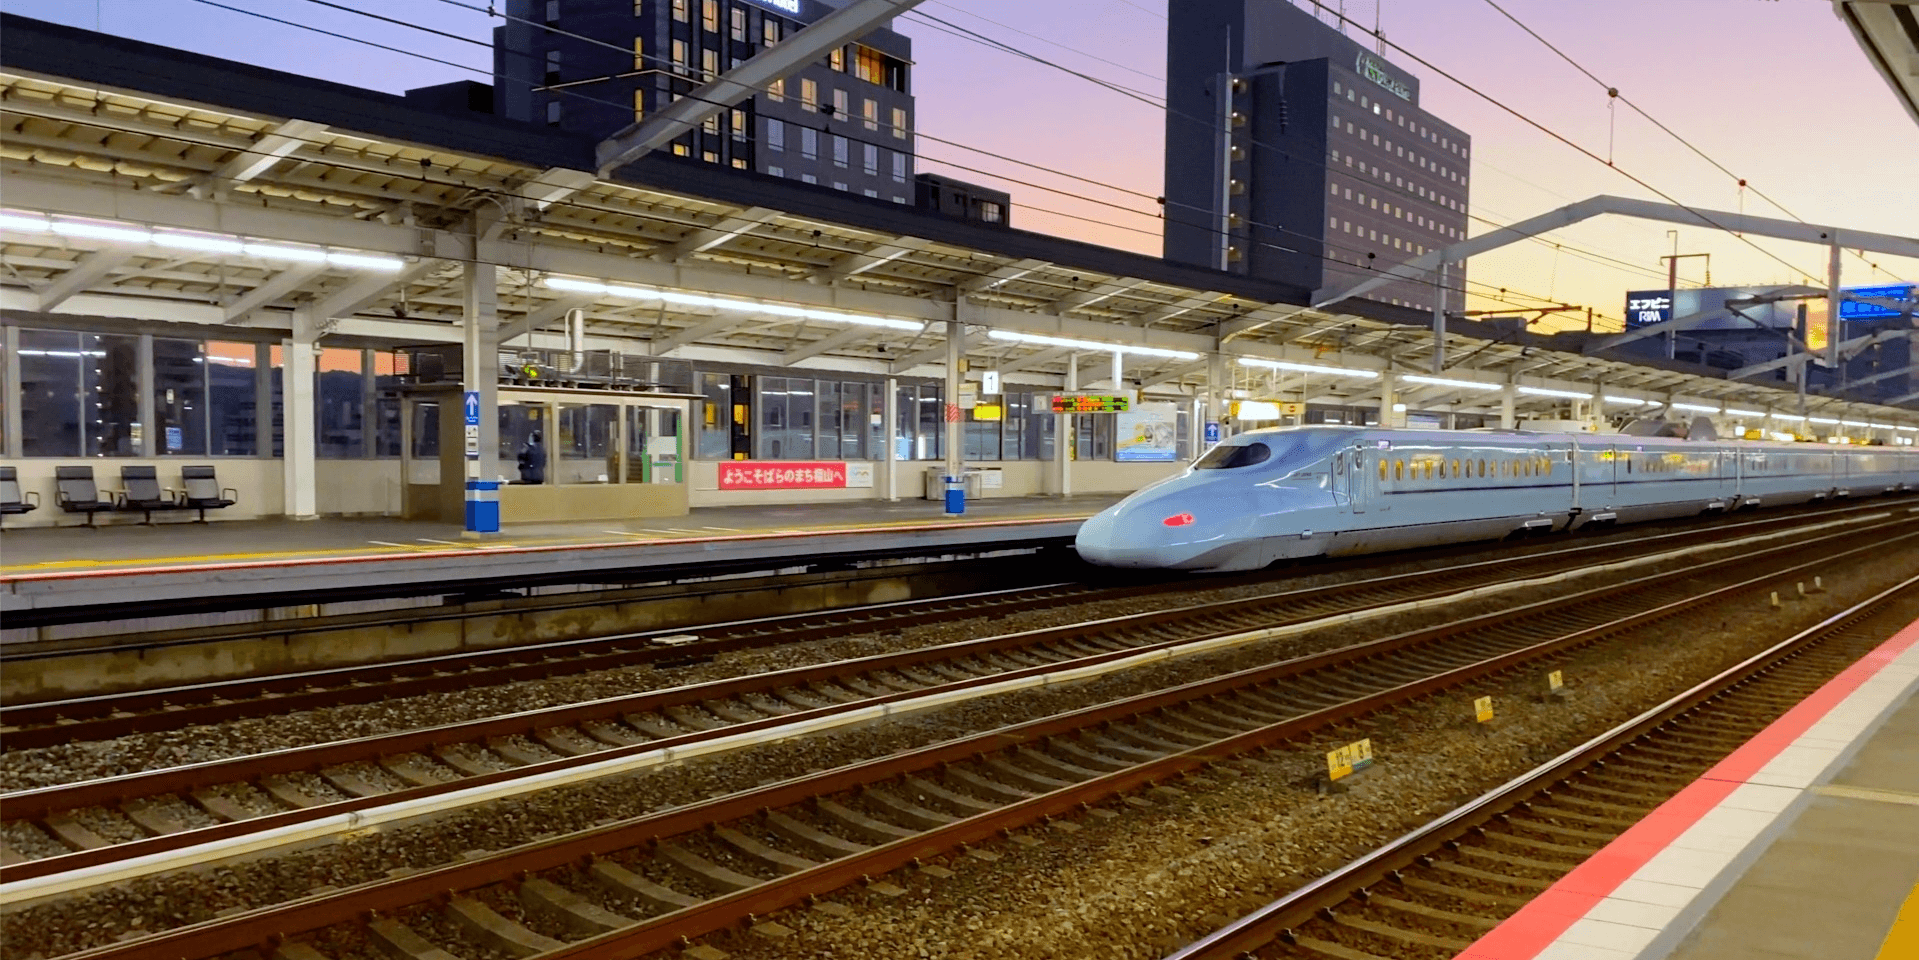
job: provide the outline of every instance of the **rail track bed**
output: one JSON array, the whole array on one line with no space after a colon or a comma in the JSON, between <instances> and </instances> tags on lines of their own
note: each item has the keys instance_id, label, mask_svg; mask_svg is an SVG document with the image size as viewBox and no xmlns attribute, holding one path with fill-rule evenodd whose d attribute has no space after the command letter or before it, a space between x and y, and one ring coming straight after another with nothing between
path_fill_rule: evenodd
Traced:
<instances>
[{"instance_id":1,"label":"rail track bed","mask_svg":"<svg viewBox=\"0 0 1919 960\"><path fill-rule=\"evenodd\" d=\"M0 838L0 884L299 826L379 808L415 810L430 799L485 789L491 798L593 772L618 772L962 700L1109 672L1219 644L1241 643L1369 612L1405 610L1513 581L1535 580L1633 556L1668 555L1697 548L1695 534L1682 534L1619 545L1572 548L1536 555L1521 570L1505 560L1481 561L1434 570L1170 609L743 676L446 725L4 795L5 834ZM1804 536L1840 540L1860 534L1855 525L1823 520L1804 534L1767 525L1748 537L1787 557Z\"/></svg>"},{"instance_id":2,"label":"rail track bed","mask_svg":"<svg viewBox=\"0 0 1919 960\"><path fill-rule=\"evenodd\" d=\"M733 654L867 634L892 634L936 624L1189 593L1222 594L1271 588L1276 575L1263 571L1226 577L1166 578L1146 583L1127 576L1123 584L1059 583L678 628L660 629L267 676L183 685L34 703L0 705L0 738L8 752L284 715L298 711L387 702L403 698L635 668L675 668ZM1869 503L1694 525L1672 532L1639 531L1573 547L1545 542L1493 551L1481 543L1434 553L1493 554L1499 563L1547 561L1571 553L1600 559L1610 550L1629 555L1643 542L1696 542L1802 524L1812 517L1838 517L1885 507ZM1379 564L1376 557L1320 563L1313 573L1334 576Z\"/></svg>"},{"instance_id":3,"label":"rail track bed","mask_svg":"<svg viewBox=\"0 0 1919 960\"><path fill-rule=\"evenodd\" d=\"M1272 960L1299 957L1321 960L1450 959L1797 704L1919 615L1919 577L1912 577L1766 650L1501 787L1173 955L1176 960Z\"/></svg>"},{"instance_id":4,"label":"rail track bed","mask_svg":"<svg viewBox=\"0 0 1919 960\"><path fill-rule=\"evenodd\" d=\"M1229 577L1181 578L1111 587L1066 583L721 623L686 629L659 630L270 676L0 707L0 776L12 791L294 746L528 709L526 685L574 677L577 684L545 694L551 704L598 698L745 672L761 671L930 643L976 632L981 622L1012 619L1069 624L1077 611L1109 616L1196 600L1236 601L1287 588L1269 572ZM1401 570L1445 576L1488 556L1481 570L1498 563L1559 564L1582 557L1595 564L1610 556L1631 556L1645 544L1687 545L1886 509L1881 503L1812 510L1756 519L1729 519L1667 531L1647 529L1580 542L1549 541L1492 548L1482 545L1412 555L1393 565ZM1357 577L1375 579L1376 557L1318 563L1300 578L1315 586L1336 586ZM199 727L276 719L316 711L340 719L310 724L259 724L235 736L168 736ZM96 762L64 777L56 771L81 755L74 745L133 737L126 750L95 750ZM259 742L259 746L208 756L219 742ZM31 751L65 750L42 765ZM514 691L510 698L476 696L476 691ZM407 701L438 696L444 705Z\"/></svg>"},{"instance_id":5,"label":"rail track bed","mask_svg":"<svg viewBox=\"0 0 1919 960\"><path fill-rule=\"evenodd\" d=\"M254 946L270 935L306 935L337 957L378 954L423 934L480 943L502 952L635 956L751 919L916 862L934 861L1055 817L1061 832L1116 813L1096 805L1151 803L1153 785L1435 692L1561 655L1587 643L1631 631L1843 561L1904 543L1919 534L1903 509L1862 538L1860 528L1800 536L1729 559L1692 564L1687 577L1647 576L1334 650L1138 694L779 782L445 865L91 949L87 957L209 957Z\"/></svg>"}]
</instances>

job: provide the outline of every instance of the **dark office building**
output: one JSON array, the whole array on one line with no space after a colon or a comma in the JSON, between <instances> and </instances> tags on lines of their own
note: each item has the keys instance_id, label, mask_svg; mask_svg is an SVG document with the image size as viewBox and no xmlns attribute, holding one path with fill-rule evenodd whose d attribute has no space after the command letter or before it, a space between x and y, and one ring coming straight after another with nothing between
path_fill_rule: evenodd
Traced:
<instances>
[{"instance_id":1,"label":"dark office building","mask_svg":"<svg viewBox=\"0 0 1919 960\"><path fill-rule=\"evenodd\" d=\"M1467 237L1470 138L1418 107L1420 81L1285 0L1180 0L1169 7L1165 257L1319 289L1342 283ZM1423 308L1432 306L1431 283L1396 283L1367 294L1372 299ZM1463 265L1454 264L1447 285L1455 291L1464 286ZM1456 310L1463 300L1454 293L1447 303Z\"/></svg>"},{"instance_id":2,"label":"dark office building","mask_svg":"<svg viewBox=\"0 0 1919 960\"><path fill-rule=\"evenodd\" d=\"M839 5L826 0L505 0L508 15L533 23L511 21L494 31L499 113L509 118L552 125L596 137L610 136L830 13ZM915 199L909 38L881 28L834 51L672 143L671 153L723 166L794 179L909 205Z\"/></svg>"}]
</instances>

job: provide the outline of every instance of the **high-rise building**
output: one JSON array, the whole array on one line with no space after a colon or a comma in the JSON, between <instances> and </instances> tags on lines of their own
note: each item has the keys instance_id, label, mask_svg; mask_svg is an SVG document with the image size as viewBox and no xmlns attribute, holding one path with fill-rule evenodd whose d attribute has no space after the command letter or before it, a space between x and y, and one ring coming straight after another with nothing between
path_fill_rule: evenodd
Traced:
<instances>
[{"instance_id":1,"label":"high-rise building","mask_svg":"<svg viewBox=\"0 0 1919 960\"><path fill-rule=\"evenodd\" d=\"M1317 289L1344 283L1467 237L1470 137L1419 107L1419 80L1286 0L1180 0L1169 7L1165 257ZM1398 282L1366 294L1370 299L1430 309L1434 286L1429 282ZM1463 264L1451 264L1447 287L1464 287ZM1457 309L1462 299L1453 293L1447 303Z\"/></svg>"},{"instance_id":2,"label":"high-rise building","mask_svg":"<svg viewBox=\"0 0 1919 960\"><path fill-rule=\"evenodd\" d=\"M685 95L836 9L833 0L507 0L508 23L494 31L499 114L597 137L608 136ZM721 166L788 178L909 205L915 197L910 39L888 29L876 29L712 118L665 149L676 155Z\"/></svg>"}]
</instances>

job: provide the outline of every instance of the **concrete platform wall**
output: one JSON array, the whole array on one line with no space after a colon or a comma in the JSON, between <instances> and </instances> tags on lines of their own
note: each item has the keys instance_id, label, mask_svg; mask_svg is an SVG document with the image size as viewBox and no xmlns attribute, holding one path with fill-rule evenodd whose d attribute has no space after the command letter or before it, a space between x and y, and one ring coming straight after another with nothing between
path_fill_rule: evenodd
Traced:
<instances>
[{"instance_id":1,"label":"concrete platform wall","mask_svg":"<svg viewBox=\"0 0 1919 960\"><path fill-rule=\"evenodd\" d=\"M15 460L22 490L39 492L42 507L31 514L7 518L7 527L75 525L81 516L61 512L56 503L54 475L57 465L90 464L103 497L120 488L119 472L126 465L154 465L162 488L180 488L180 467L186 463L214 463L221 486L237 490L237 505L207 514L210 521L250 520L284 515L284 481L281 460L253 458L161 458L105 459L72 458ZM401 516L403 508L401 461L389 459L371 460L321 460L317 462L317 507L322 516ZM879 463L873 463L875 484L871 489L719 491L717 462L711 460L688 463L690 507L714 507L859 502L887 497ZM1124 494L1183 469L1184 464L1077 461L1071 465L1073 494ZM968 469L999 470L1001 487L982 491L987 498L1059 495L1057 467L1048 461L1004 461L969 464ZM904 461L896 464L896 496L902 500L922 497L926 472L943 470L943 465L925 461ZM101 514L101 524L137 523L140 514ZM172 523L192 514L179 514L166 519Z\"/></svg>"}]
</instances>

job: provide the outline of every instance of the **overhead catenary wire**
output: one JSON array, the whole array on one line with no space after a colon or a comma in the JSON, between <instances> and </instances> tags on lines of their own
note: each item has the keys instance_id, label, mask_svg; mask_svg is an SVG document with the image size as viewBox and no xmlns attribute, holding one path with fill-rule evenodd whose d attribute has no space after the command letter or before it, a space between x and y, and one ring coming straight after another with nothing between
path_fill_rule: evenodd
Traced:
<instances>
[{"instance_id":1,"label":"overhead catenary wire","mask_svg":"<svg viewBox=\"0 0 1919 960\"><path fill-rule=\"evenodd\" d=\"M1748 190L1793 220L1802 224L1811 225L1805 219L1762 190L1734 172L1695 144L1652 115L1629 97L1608 84L1582 64L1499 4L1496 0L1486 0L1489 6L1596 84L1609 92L1609 99L1617 99L1666 134L1735 182L1740 189ZM1852 251L1856 257L1876 270L1881 268L1861 252Z\"/></svg>"},{"instance_id":2,"label":"overhead catenary wire","mask_svg":"<svg viewBox=\"0 0 1919 960\"><path fill-rule=\"evenodd\" d=\"M1192 224L1187 221L1182 221L1163 213L1156 215L1107 201L1103 201L1080 194L1075 194L1041 185L1009 178L1002 174L936 158L932 161L958 169L999 178L1006 181L1061 195L1067 197L1108 207L1136 215L1153 217L1158 220L1173 219L1173 222L1186 223L1200 226L1204 229L1213 229L1209 224ZM620 52L623 55L634 55L638 58L649 59L659 62L666 62L655 56L640 54L636 55L626 48L611 44L597 38L592 38L558 29L548 24L538 23L509 15L501 14L494 10L489 9L485 11L489 16L502 16L513 21L547 30L554 33L575 38ZM984 151L976 151L1008 161L1041 170L1048 173L1080 181L1108 187L1116 192L1129 193L1145 199L1157 199L1146 194L1105 184L1051 168ZM1031 204L1025 204L1026 208L1038 212L1070 219L1147 235L1154 235L1155 232L1096 219L1035 206ZM1313 235L1308 234L1271 224L1255 224L1267 228L1294 235L1305 239L1318 241L1333 246L1330 242ZM321 5L341 9L351 12L359 12L352 8L333 3L328 0L308 0ZM442 2L476 11L481 11L478 7L460 0L442 0ZM1345 266L1360 265L1356 263L1348 263L1340 258L1322 254L1320 259ZM1546 298L1541 298L1534 295L1521 293L1522 296L1527 296L1542 302L1553 303L1559 302ZM1356 260L1358 254L1367 252L1363 248L1349 247L1340 247L1340 249L1354 251ZM951 141L943 141L915 131L916 136L944 143L951 143ZM396 21L376 15L372 18L396 23L403 26L408 26L404 22ZM866 144L871 142L857 137L848 137L855 142ZM1480 284L1490 289L1495 289L1494 285L1480 281L1471 281ZM1465 294L1464 288L1449 288L1450 291ZM597 101L593 101L618 106L624 105L613 104L609 101ZM1359 180L1355 177L1356 182L1370 184L1371 181ZM1498 302L1506 302L1512 305L1513 301L1502 301L1497 298L1491 298ZM680 64L669 64L674 67L680 67ZM726 104L715 104L721 106L731 106ZM468 40L479 44L481 42ZM503 76L501 79L510 79ZM965 145L953 144L957 146ZM1496 288L1502 290L1506 288Z\"/></svg>"},{"instance_id":3,"label":"overhead catenary wire","mask_svg":"<svg viewBox=\"0 0 1919 960\"><path fill-rule=\"evenodd\" d=\"M307 30L336 38L366 45L376 48L416 57L430 61L456 67L485 75L497 77L502 80L513 80L517 78L492 73L488 71L419 53L379 43L350 35L344 34L307 24L253 11L233 7L215 0L195 0L198 2L223 9L279 23L300 29ZM359 10L354 8L334 3L329 0L308 0L315 4L352 13L364 15L374 19L402 26L414 27L430 33L462 40L484 46L490 46L481 41L475 41L470 38L461 38L457 35L449 34L429 28L416 27L415 25ZM1150 235L1152 232L1137 228L1131 228L1109 222L1056 211L1052 211L1041 208L1031 208L1042 212L1082 221ZM1142 212L1086 197L1057 190L1050 191L1078 199L1114 207L1141 215L1146 215ZM502 16L496 12L479 8L459 0L441 0L444 2L482 12L486 12L491 16ZM625 105L599 99L584 95L574 94L579 99L626 109ZM1290 230L1274 225L1262 225L1283 232L1292 233L1306 239L1319 240L1320 238ZM590 38L582 38L603 46L611 47L627 55L632 55L632 51ZM1556 301L1517 291L1512 291L1516 294L1547 303L1555 303ZM1326 255L1321 255L1321 259L1331 262L1340 263L1345 266L1354 266L1338 258ZM1464 287L1448 287L1449 292L1465 293ZM1522 306L1514 302L1497 298L1491 298L1498 302L1505 302L1515 306ZM1342 247L1338 249L1352 250L1356 253L1364 251L1359 248ZM975 170L972 168L950 163L948 165L962 169ZM1493 285L1478 281L1470 281L1485 286L1491 289ZM991 176L998 176L988 171L974 170ZM1052 189L1034 184L1035 189L1047 190ZM866 142L857 137L847 138L857 142ZM1363 184L1371 184L1371 181L1358 180ZM509 17L523 23L532 22ZM527 84L538 89L538 84ZM547 27L542 24L531 24L535 26ZM1056 172L1043 167L1036 168ZM731 106L728 104L716 104L720 106ZM563 31L553 30L558 33L566 33ZM1507 288L1500 288L1504 293ZM1185 222L1176 220L1173 222Z\"/></svg>"},{"instance_id":4,"label":"overhead catenary wire","mask_svg":"<svg viewBox=\"0 0 1919 960\"><path fill-rule=\"evenodd\" d=\"M1049 66L1159 109L1169 116L1211 128L1213 121L1170 109L1168 105L1146 97L1138 92L1056 63L1008 44L920 12L914 12L908 16L952 28L943 32L954 33L993 49ZM1370 179L1339 169L1328 161L1326 168L1331 176L1342 177L1377 193L1391 194L1425 203L1431 202L1410 189ZM1597 257L1654 279L1664 279L1664 275L1649 268L1591 251L1589 259ZM1288 149L1254 137L1249 139L1251 143L1278 155L1298 160L1326 160L1326 157L1308 158ZM1509 225L1462 209L1462 213L1469 219L1499 230ZM1543 238L1529 236L1528 241L1539 245L1554 245ZM1585 252L1561 242L1567 250Z\"/></svg>"},{"instance_id":5,"label":"overhead catenary wire","mask_svg":"<svg viewBox=\"0 0 1919 960\"><path fill-rule=\"evenodd\" d=\"M1390 47L1477 97L1575 151L1617 172L1639 186L1697 217L1707 225L1730 235L1813 283L1821 282L1818 277L1768 250L1742 234L1727 227L1641 177L1610 161L1512 106L1460 78L1400 44L1361 26L1343 14L1335 11L1328 11L1342 21L1357 26L1366 33L1375 35L1382 44ZM1317 0L1309 0L1324 10L1324 4ZM1288 0L1267 0L1284 3Z\"/></svg>"}]
</instances>

